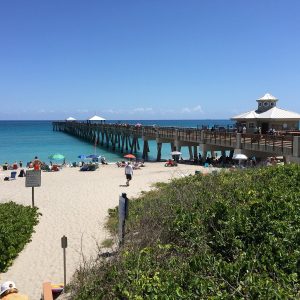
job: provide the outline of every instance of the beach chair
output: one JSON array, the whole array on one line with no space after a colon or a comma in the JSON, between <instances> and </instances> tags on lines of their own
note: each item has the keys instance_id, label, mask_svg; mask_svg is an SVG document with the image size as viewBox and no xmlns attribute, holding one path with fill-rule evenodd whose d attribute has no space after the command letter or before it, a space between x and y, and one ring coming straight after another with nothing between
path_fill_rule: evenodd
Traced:
<instances>
[{"instance_id":1,"label":"beach chair","mask_svg":"<svg viewBox=\"0 0 300 300\"><path fill-rule=\"evenodd\" d=\"M5 177L4 180L5 181L15 180L16 179L16 175L17 173L18 172L15 171L11 172L11 173L10 177Z\"/></svg>"},{"instance_id":2,"label":"beach chair","mask_svg":"<svg viewBox=\"0 0 300 300\"><path fill-rule=\"evenodd\" d=\"M11 173L10 180L15 180L16 178L17 173L18 172L14 171L12 172Z\"/></svg>"}]
</instances>

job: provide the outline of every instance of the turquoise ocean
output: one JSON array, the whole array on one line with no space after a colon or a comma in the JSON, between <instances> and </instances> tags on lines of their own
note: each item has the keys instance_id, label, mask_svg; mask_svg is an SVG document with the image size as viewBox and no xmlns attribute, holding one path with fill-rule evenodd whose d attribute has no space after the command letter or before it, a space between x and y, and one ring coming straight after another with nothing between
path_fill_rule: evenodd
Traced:
<instances>
[{"instance_id":1,"label":"turquoise ocean","mask_svg":"<svg viewBox=\"0 0 300 300\"><path fill-rule=\"evenodd\" d=\"M78 155L85 154L85 155L94 154L95 150L94 145L86 142L77 138L61 132L56 132L52 130L52 121L0 121L0 165L6 162L10 163L22 161L25 163L30 161L37 155L42 161L49 162L48 156L55 153L62 153L66 158L66 162L79 161ZM144 125L174 126L181 127L197 127L218 125L225 127L234 123L229 120L111 120L106 123L114 123L118 122L132 124L140 123ZM114 162L122 159L124 154L117 152L113 152L105 147L96 146L96 153L105 157L110 162ZM149 159L154 160L156 156L156 142L150 142L150 148ZM163 144L162 153L162 158L170 158L170 144ZM183 158L189 158L187 147L181 149ZM141 157L142 145L142 141L140 141L141 150L137 153L137 157Z\"/></svg>"}]
</instances>

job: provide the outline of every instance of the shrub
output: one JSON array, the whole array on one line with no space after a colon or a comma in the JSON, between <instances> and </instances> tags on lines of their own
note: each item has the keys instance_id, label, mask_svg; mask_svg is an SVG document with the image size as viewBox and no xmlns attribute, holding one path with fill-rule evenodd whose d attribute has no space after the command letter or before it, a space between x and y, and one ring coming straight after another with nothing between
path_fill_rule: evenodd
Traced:
<instances>
[{"instance_id":1,"label":"shrub","mask_svg":"<svg viewBox=\"0 0 300 300\"><path fill-rule=\"evenodd\" d=\"M14 259L18 256L18 254L30 240L31 236L34 231L34 226L38 224L38 220L39 214L36 208L32 208L28 206L24 206L11 202L7 203L0 203L0 272L5 272L12 263Z\"/></svg>"},{"instance_id":2,"label":"shrub","mask_svg":"<svg viewBox=\"0 0 300 300\"><path fill-rule=\"evenodd\" d=\"M115 257L97 262L90 268L80 270L76 273L70 286L73 299L252 299L299 299L300 253L300 165L290 165L249 170L209 176L193 176L175 180L168 184L158 184L157 189L144 194L138 199L130 202L129 217L127 224L126 242ZM116 214L111 214L111 218L116 218ZM115 219L109 223L117 224Z\"/></svg>"}]
</instances>

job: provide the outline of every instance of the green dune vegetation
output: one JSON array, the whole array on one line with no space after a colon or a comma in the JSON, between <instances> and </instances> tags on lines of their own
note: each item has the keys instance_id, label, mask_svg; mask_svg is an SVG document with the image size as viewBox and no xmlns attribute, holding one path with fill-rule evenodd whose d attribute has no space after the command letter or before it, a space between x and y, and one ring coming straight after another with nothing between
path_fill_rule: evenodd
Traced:
<instances>
[{"instance_id":1,"label":"green dune vegetation","mask_svg":"<svg viewBox=\"0 0 300 300\"><path fill-rule=\"evenodd\" d=\"M108 258L85 264L76 272L69 287L72 299L236 299L291 299L300 298L299 285L300 257L300 165L288 165L223 173L207 176L197 175L175 180L167 184L158 184L155 189L130 202L125 243L117 253ZM117 209L110 211L108 226L116 233Z\"/></svg>"},{"instance_id":2,"label":"green dune vegetation","mask_svg":"<svg viewBox=\"0 0 300 300\"><path fill-rule=\"evenodd\" d=\"M0 272L5 272L25 246L30 240L31 236L34 231L34 226L38 224L39 214L37 208L32 208L29 206L25 206L17 204L13 202L8 202L6 203L0 203Z\"/></svg>"}]
</instances>

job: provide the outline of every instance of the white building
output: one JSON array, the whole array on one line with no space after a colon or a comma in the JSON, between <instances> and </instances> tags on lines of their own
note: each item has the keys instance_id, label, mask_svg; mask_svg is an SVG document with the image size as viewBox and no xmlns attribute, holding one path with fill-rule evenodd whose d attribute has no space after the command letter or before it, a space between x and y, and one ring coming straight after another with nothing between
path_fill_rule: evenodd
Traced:
<instances>
[{"instance_id":1,"label":"white building","mask_svg":"<svg viewBox=\"0 0 300 300\"><path fill-rule=\"evenodd\" d=\"M237 126L241 128L246 127L246 131L249 133L255 133L260 127L262 133L266 133L270 128L277 130L275 131L298 130L299 127L300 114L282 109L277 107L278 99L270 94L268 93L262 97L256 100L258 103L258 108L255 110L249 111L233 117L230 119L237 121Z\"/></svg>"}]
</instances>

